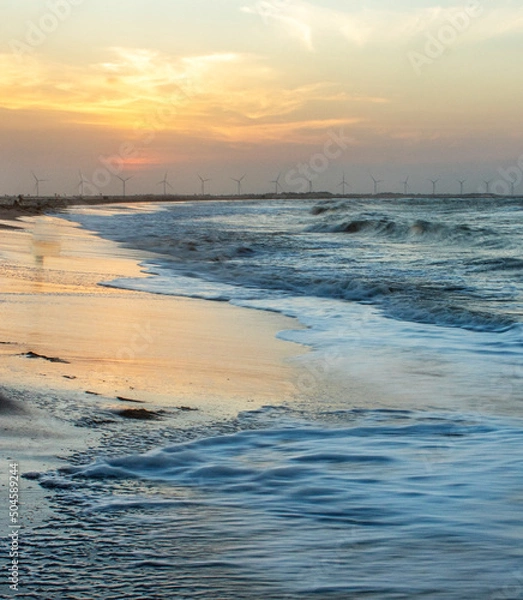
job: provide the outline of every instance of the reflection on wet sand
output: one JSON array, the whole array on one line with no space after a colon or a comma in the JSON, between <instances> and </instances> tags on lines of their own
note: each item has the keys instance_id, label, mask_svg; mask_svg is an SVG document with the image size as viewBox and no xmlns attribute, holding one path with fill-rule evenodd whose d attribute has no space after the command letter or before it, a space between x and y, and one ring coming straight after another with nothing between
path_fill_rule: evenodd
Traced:
<instances>
[{"instance_id":1,"label":"reflection on wet sand","mask_svg":"<svg viewBox=\"0 0 523 600\"><path fill-rule=\"evenodd\" d=\"M0 372L6 384L46 386L56 389L89 390L110 398L121 396L165 406L178 406L188 401L190 406L215 415L236 414L240 409L264 404L270 397L283 401L293 394L291 367L284 361L300 352L300 347L275 339L278 330L295 327L295 321L278 315L262 313L214 303L112 289L98 284L120 277L143 277L136 260L145 256L125 251L62 219L50 217L34 217L23 232L7 231L0 247L0 301L2 305L0 340L12 342L0 349ZM55 357L61 361L29 360L28 356Z\"/></svg>"}]
</instances>

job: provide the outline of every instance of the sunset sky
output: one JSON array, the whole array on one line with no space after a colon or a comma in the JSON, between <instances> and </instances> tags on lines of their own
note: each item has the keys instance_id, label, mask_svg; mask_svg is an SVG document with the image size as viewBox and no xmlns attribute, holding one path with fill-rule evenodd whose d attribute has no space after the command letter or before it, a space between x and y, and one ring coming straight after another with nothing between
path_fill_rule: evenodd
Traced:
<instances>
[{"instance_id":1,"label":"sunset sky","mask_svg":"<svg viewBox=\"0 0 523 600\"><path fill-rule=\"evenodd\" d=\"M0 4L2 35L0 81L0 193L34 193L33 171L42 179L41 194L75 194L81 174L92 193L119 194L123 185L114 175L132 176L127 193L162 192L161 182L166 171L176 193L194 193L201 189L197 174L210 179L208 192L234 193L236 179L246 174L243 185L245 192L269 192L279 171L284 189L298 192L304 176L311 178L314 189L336 191L344 170L355 192L372 191L371 174L383 181L382 190L399 191L407 174L413 191L428 192L433 188L428 179L440 178L440 191L458 191L457 177L467 179L467 186L476 190L483 179L504 180L500 170L523 165L523 86L520 67L523 54L523 2L494 0L459 3L422 0L324 0L320 2L292 0L3 0Z\"/></svg>"}]
</instances>

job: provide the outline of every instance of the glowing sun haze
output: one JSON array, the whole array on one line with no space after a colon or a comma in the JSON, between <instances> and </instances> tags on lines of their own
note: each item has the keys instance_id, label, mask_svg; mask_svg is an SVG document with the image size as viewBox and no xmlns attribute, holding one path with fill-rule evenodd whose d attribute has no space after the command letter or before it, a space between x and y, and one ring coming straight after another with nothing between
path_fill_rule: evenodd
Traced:
<instances>
[{"instance_id":1,"label":"glowing sun haze","mask_svg":"<svg viewBox=\"0 0 523 600\"><path fill-rule=\"evenodd\" d=\"M409 174L413 191L428 191L427 178L440 177L442 191L454 191L458 176L477 188L481 180L499 177L498 170L516 165L523 152L521 108L523 97L519 63L523 52L523 4L508 0L434 3L424 0L371 1L233 0L6 0L0 4L3 43L0 52L0 159L2 175L0 193L33 193L32 171L49 182L42 183L42 193L75 194L80 170L87 181L97 177L103 194L119 193L122 184L110 171L134 178L128 184L128 193L159 193L166 170L176 193L199 192L198 173L210 179L211 193L233 193L237 184L230 179L246 175L243 185L246 192L264 192L275 188L270 182L282 171L282 184L292 192L290 171L313 174L314 189L335 191L344 170L355 191L371 191L369 172L384 180L383 189L400 191L400 182ZM325 144L336 135L343 143L325 156ZM104 168L111 176L102 182Z\"/></svg>"}]
</instances>

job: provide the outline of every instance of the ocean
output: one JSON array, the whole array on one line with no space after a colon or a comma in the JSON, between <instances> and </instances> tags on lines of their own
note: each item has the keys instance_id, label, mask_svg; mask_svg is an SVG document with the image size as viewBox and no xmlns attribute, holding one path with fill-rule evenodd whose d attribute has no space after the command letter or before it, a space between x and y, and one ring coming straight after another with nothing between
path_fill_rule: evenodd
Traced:
<instances>
[{"instance_id":1,"label":"ocean","mask_svg":"<svg viewBox=\"0 0 523 600\"><path fill-rule=\"evenodd\" d=\"M27 544L33 566L26 578L30 598L132 598L275 599L376 599L514 600L523 597L523 266L522 245L523 199L407 197L316 200L216 201L75 209L64 217L124 246L154 254L142 264L149 277L111 281L104 285L153 293L200 298L293 316L305 327L281 332L280 338L307 346L311 351L296 358L300 374L294 382L296 402L243 413L231 421L178 432L160 425L112 432L103 449L73 460L57 472L31 474L51 493L57 519L34 532Z\"/></svg>"}]
</instances>

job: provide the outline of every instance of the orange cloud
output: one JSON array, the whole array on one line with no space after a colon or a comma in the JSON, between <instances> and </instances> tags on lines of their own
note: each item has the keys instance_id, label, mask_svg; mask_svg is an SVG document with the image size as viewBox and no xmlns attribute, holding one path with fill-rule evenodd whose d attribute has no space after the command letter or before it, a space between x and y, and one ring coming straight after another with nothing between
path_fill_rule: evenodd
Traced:
<instances>
[{"instance_id":1,"label":"orange cloud","mask_svg":"<svg viewBox=\"0 0 523 600\"><path fill-rule=\"evenodd\" d=\"M352 96L337 85L320 83L289 88L283 86L278 72L257 56L226 53L174 58L146 49L111 48L108 60L85 68L42 61L35 58L26 58L23 67L10 55L0 55L0 106L12 110L46 114L46 121L53 113L57 123L87 125L122 130L129 135L141 136L146 131L164 131L199 137L203 133L216 139L272 141L279 139L294 142L306 140L336 124L356 122L362 118L347 110L348 105L385 102L384 98L364 98Z\"/></svg>"}]
</instances>

